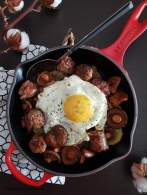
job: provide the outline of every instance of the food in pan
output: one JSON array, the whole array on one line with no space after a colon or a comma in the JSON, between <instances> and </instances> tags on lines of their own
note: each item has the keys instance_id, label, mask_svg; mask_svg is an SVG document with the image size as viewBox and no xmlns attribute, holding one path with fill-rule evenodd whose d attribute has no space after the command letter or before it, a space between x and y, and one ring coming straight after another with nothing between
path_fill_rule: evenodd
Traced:
<instances>
[{"instance_id":1,"label":"food in pan","mask_svg":"<svg viewBox=\"0 0 147 195\"><path fill-rule=\"evenodd\" d=\"M62 125L66 130L68 134L68 139L65 145L72 145L77 144L83 141L88 141L89 137L86 131L91 128L97 126L102 130L106 121L107 115L107 101L106 97L103 92L90 83L91 82L84 81L75 75L71 76L67 77L60 81L58 81L51 85L44 88L43 92L38 95L38 99L36 104L36 108L42 110L46 118L46 122L43 128L45 133L46 133L53 127L57 125Z\"/></svg>"},{"instance_id":2,"label":"food in pan","mask_svg":"<svg viewBox=\"0 0 147 195\"><path fill-rule=\"evenodd\" d=\"M135 187L139 193L146 193L147 191L147 158L145 157L143 157L140 162L133 162L132 167L131 165L131 170L133 181L133 183Z\"/></svg>"},{"instance_id":3,"label":"food in pan","mask_svg":"<svg viewBox=\"0 0 147 195\"><path fill-rule=\"evenodd\" d=\"M123 134L123 133L122 129L115 129L108 127L110 128L105 129L105 133L108 145L109 144L110 145L114 145L120 142L122 138Z\"/></svg>"},{"instance_id":4,"label":"food in pan","mask_svg":"<svg viewBox=\"0 0 147 195\"><path fill-rule=\"evenodd\" d=\"M108 81L104 81L100 73L98 72L96 67L86 64L76 64L71 57L66 56L64 59L61 59L55 70L49 72L45 70L45 71L38 73L36 80L28 80L23 82L18 92L18 93L22 102L23 115L21 120L22 126L30 134L31 138L28 144L29 147L32 152L37 154L41 154L45 162L50 163L62 163L68 166L77 163L83 164L87 159L91 158L97 154L109 150L120 142L123 136L123 128L127 125L128 119L127 113L123 109L122 105L128 100L128 96L126 92L121 90L120 84L122 79L116 75L109 78Z\"/></svg>"}]
</instances>

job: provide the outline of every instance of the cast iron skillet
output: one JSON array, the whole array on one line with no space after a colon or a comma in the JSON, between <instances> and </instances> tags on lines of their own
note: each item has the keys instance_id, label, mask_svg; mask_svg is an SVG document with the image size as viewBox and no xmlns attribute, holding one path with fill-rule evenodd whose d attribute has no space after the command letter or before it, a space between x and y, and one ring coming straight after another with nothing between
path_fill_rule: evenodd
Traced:
<instances>
[{"instance_id":1,"label":"cast iron skillet","mask_svg":"<svg viewBox=\"0 0 147 195\"><path fill-rule=\"evenodd\" d=\"M129 101L123 105L123 109L127 112L129 120L127 125L124 130L124 135L122 140L117 146L111 147L111 149L106 152L98 154L94 157L88 160L82 165L78 164L71 166L64 166L63 164L59 165L60 164L49 165L38 155L31 153L28 147L27 142L28 136L24 130L23 132L20 121L21 114L20 100L18 94L18 90L23 81L26 79L25 76L28 69L32 65L40 60L43 60L49 58L53 59L57 59L69 48L65 47L60 47L52 49L43 54L24 63L19 65L16 70L14 81L13 85L10 91L8 100L7 111L8 126L12 137L13 142L7 151L6 156L6 162L12 174L18 179L25 184L35 186L39 186L46 182L50 178L54 175L62 175L70 177L76 177L88 175L102 170L109 165L117 161L126 157L130 152L132 147L133 137L137 121L138 112L138 108L137 101L134 89L131 81L127 73L123 69L123 57L126 51L130 44L140 36L147 28L147 19L140 23L138 20L142 12L147 5L147 0L144 0L135 10L131 16L122 33L118 39L110 46L104 49L100 50L88 47L82 47L72 54L72 58L78 63L85 63L97 66L98 71L102 74L103 78L107 80L110 76L116 75L120 76L123 80L121 88L127 92L129 96ZM35 181L28 178L24 176L18 171L14 165L11 160L11 153L15 150L15 146L30 162L45 172L43 178L39 181Z\"/></svg>"}]
</instances>

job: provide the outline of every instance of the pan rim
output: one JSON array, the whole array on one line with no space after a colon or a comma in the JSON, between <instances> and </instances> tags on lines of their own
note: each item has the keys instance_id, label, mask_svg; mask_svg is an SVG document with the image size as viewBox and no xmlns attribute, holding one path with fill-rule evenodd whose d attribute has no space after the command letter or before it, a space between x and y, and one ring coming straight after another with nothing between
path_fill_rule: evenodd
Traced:
<instances>
[{"instance_id":1,"label":"pan rim","mask_svg":"<svg viewBox=\"0 0 147 195\"><path fill-rule=\"evenodd\" d=\"M31 158L30 158L20 145L19 145L11 127L9 111L11 99L11 95L13 91L14 87L16 83L16 74L18 69L25 64L33 61L41 57L42 57L48 53L53 52L60 49L67 49L70 47L62 46L57 46L59 47L54 47L41 54L37 56L32 59L28 60L25 62L19 64L16 69L15 74L14 80L8 95L7 108L7 118L8 126L11 137L12 142L14 143L16 147L24 156L29 161L38 168L46 172L51 173L56 176L58 175L68 177L78 177L87 176L98 172L101 171L112 164L127 157L130 153L132 149L134 135L137 123L138 115L138 103L136 94L132 82L130 78L123 69L118 66L113 60L103 54L102 54L100 50L96 48L88 46L83 46L78 49L89 50L103 56L113 63L122 73L126 79L130 87L134 102L134 119L132 128L130 136L130 144L128 148L128 151L123 155L118 157L111 160L107 163L98 168L93 169L93 170L81 173L74 173L76 174L70 173L65 173L53 171L46 168L36 162Z\"/></svg>"}]
</instances>

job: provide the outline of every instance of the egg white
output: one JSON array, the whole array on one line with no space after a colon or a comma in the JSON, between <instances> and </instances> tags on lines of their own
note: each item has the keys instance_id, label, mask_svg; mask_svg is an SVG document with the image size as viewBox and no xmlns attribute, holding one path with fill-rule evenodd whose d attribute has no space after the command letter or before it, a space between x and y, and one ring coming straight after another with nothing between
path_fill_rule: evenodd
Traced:
<instances>
[{"instance_id":1,"label":"egg white","mask_svg":"<svg viewBox=\"0 0 147 195\"><path fill-rule=\"evenodd\" d=\"M96 126L100 129L104 129L103 128L106 122L107 114L107 100L104 93L91 83L81 80L78 76L74 75L73 75L69 77L64 79L65 80L55 82L54 84L45 88L44 88L43 92L38 95L38 100L36 106L36 107L40 109L44 112L46 119L46 123L44 127L44 130L46 134L51 128L52 127L59 124L66 128L66 129L68 133L68 140L66 144L67 145L71 145L76 144L83 141L88 141L89 137L86 131L87 130L91 128ZM86 122L76 122L72 121L65 117L64 112L64 103L68 97L73 95L84 95L88 97L94 109L94 113L92 117Z\"/></svg>"}]
</instances>

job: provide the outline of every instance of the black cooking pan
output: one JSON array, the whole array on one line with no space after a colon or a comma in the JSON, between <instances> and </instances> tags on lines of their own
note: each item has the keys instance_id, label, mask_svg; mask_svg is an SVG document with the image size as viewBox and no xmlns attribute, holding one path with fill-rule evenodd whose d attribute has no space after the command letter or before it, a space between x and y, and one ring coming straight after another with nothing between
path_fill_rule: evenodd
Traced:
<instances>
[{"instance_id":1,"label":"black cooking pan","mask_svg":"<svg viewBox=\"0 0 147 195\"><path fill-rule=\"evenodd\" d=\"M61 165L57 164L50 165L43 161L41 157L30 152L27 144L28 134L24 131L22 129L20 121L21 115L21 104L20 99L18 95L18 90L23 81L26 79L25 76L28 69L32 65L40 60L43 60L49 58L53 59L57 59L67 51L68 47L60 47L52 49L48 51L40 56L18 66L16 70L14 81L13 85L9 94L7 109L8 126L11 134L13 143L12 143L7 151L6 156L6 162L12 174L17 177L21 181L29 185L37 186L41 185L53 175L62 175L70 177L85 176L99 171L103 169L114 162L124 158L130 153L132 146L134 131L136 126L138 111L137 101L134 89L131 81L128 75L123 68L123 57L126 51L130 44L140 36L147 28L147 19L140 23L138 20L142 12L147 5L147 0L144 0L135 10L131 16L122 33L118 39L110 46L106 48L101 50L88 47L82 47L72 54L72 58L78 63L84 63L93 65L93 64L97 66L98 71L102 74L103 78L107 80L110 76L116 75L120 76L122 80L121 88L125 90L129 97L129 101L123 105L123 109L127 112L129 120L127 125L124 130L124 135L122 141L118 145L113 147L109 150L104 153L97 154L96 156L88 160L83 164L74 165L68 167L62 164ZM14 165L11 160L11 153L15 150L15 146L31 163L42 169L45 173L43 177L40 181L34 181L24 176L18 171Z\"/></svg>"}]
</instances>

